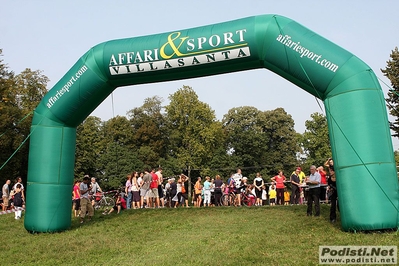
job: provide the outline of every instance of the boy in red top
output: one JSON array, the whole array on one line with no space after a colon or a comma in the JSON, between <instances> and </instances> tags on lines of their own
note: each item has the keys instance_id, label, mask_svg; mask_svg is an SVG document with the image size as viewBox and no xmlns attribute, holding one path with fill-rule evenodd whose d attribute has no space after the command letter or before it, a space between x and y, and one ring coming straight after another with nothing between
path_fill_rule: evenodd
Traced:
<instances>
[{"instance_id":1,"label":"boy in red top","mask_svg":"<svg viewBox=\"0 0 399 266\"><path fill-rule=\"evenodd\" d=\"M278 175L274 176L276 177L271 178L272 181L275 181L276 185L277 199L277 205L284 205L284 191L286 178L283 174L283 170L279 170Z\"/></svg>"},{"instance_id":2,"label":"boy in red top","mask_svg":"<svg viewBox=\"0 0 399 266\"><path fill-rule=\"evenodd\" d=\"M157 174L155 173L155 169L152 169L151 173L150 173L152 176L152 180L150 184L150 202L149 206L151 207L151 206L153 202L155 208L159 208L159 197L158 190L159 178Z\"/></svg>"}]
</instances>

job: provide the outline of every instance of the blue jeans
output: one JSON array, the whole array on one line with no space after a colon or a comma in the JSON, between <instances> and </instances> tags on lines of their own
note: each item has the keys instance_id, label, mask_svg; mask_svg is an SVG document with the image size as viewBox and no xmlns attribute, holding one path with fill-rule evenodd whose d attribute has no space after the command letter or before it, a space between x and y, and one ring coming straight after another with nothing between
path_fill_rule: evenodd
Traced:
<instances>
[{"instance_id":1,"label":"blue jeans","mask_svg":"<svg viewBox=\"0 0 399 266\"><path fill-rule=\"evenodd\" d=\"M130 192L132 191L128 192L127 199L127 209L131 209L132 197L132 192Z\"/></svg>"}]
</instances>

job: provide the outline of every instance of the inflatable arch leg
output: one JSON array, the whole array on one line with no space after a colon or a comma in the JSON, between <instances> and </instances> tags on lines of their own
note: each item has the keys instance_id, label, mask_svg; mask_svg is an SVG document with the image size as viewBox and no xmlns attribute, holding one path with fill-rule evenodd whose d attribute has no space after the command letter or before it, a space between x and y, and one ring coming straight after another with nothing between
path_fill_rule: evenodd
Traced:
<instances>
[{"instance_id":1,"label":"inflatable arch leg","mask_svg":"<svg viewBox=\"0 0 399 266\"><path fill-rule=\"evenodd\" d=\"M342 226L344 230L370 230L398 228L398 180L383 94L374 74L368 66L352 54L288 18L275 15L261 15L213 25L147 36L104 42L90 49L45 96L35 111L31 131L25 228L29 231L48 232L67 230L71 224L71 192L73 176L76 128L114 89L120 86L166 81L261 68L266 68L278 74L324 101L326 110L341 205Z\"/></svg>"}]
</instances>

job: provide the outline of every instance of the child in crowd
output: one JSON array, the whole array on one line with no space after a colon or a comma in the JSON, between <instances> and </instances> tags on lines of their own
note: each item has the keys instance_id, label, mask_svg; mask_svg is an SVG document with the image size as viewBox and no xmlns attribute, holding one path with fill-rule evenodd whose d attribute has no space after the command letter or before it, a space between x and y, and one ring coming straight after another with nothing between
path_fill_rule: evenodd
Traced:
<instances>
[{"instance_id":1,"label":"child in crowd","mask_svg":"<svg viewBox=\"0 0 399 266\"><path fill-rule=\"evenodd\" d=\"M277 195L276 188L274 184L272 184L269 190L269 194L270 204L271 206L275 206L276 199Z\"/></svg>"},{"instance_id":2,"label":"child in crowd","mask_svg":"<svg viewBox=\"0 0 399 266\"><path fill-rule=\"evenodd\" d=\"M300 204L304 204L305 203L304 188L301 188L300 191Z\"/></svg>"},{"instance_id":3,"label":"child in crowd","mask_svg":"<svg viewBox=\"0 0 399 266\"><path fill-rule=\"evenodd\" d=\"M248 185L245 190L245 193L248 197L250 199L248 203L248 206L254 206L256 202L256 197L254 193L253 192L255 187L253 186L255 185Z\"/></svg>"},{"instance_id":4,"label":"child in crowd","mask_svg":"<svg viewBox=\"0 0 399 266\"><path fill-rule=\"evenodd\" d=\"M262 194L261 198L262 200L262 204L263 206L267 204L267 192L266 187L264 184L262 187Z\"/></svg>"},{"instance_id":5,"label":"child in crowd","mask_svg":"<svg viewBox=\"0 0 399 266\"><path fill-rule=\"evenodd\" d=\"M289 205L290 201L290 194L287 189L287 187L285 187L284 194L284 205Z\"/></svg>"}]
</instances>

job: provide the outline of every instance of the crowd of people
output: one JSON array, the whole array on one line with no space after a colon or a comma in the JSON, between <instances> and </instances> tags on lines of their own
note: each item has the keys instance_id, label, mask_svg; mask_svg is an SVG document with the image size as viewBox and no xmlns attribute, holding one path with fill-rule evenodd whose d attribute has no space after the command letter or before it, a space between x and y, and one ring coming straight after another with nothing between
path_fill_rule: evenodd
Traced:
<instances>
[{"instance_id":1,"label":"crowd of people","mask_svg":"<svg viewBox=\"0 0 399 266\"><path fill-rule=\"evenodd\" d=\"M283 171L279 170L277 175L271 178L271 182L266 183L259 172L250 184L248 178L243 176L240 168L225 181L217 174L214 179L208 176L204 178L198 177L189 190L189 178L184 174L165 180L162 174L162 168L154 169L146 169L142 172L134 172L127 175L124 190L116 199L114 208L102 214L106 215L115 211L119 213L123 209L158 208L170 207L174 208L183 207L206 207L222 205L221 199L223 194L234 193L234 206L242 206L242 196L251 199L249 205L257 206L268 205L272 206L279 205L290 205L307 204L307 216L320 216L320 201L324 202L331 201L331 211L330 220L335 223L336 215L337 197L334 172L332 159L328 159L325 166L311 166L309 176L305 175L301 168L297 167L292 173L289 178L285 177ZM88 175L80 184L75 184L73 195L75 216L80 216L82 223L86 214L90 220L94 212L92 207L95 203L96 193L103 192L93 177L90 184ZM328 166L328 173L323 169ZM190 198L189 191L193 191Z\"/></svg>"},{"instance_id":2,"label":"crowd of people","mask_svg":"<svg viewBox=\"0 0 399 266\"><path fill-rule=\"evenodd\" d=\"M234 193L234 206L242 206L242 196L247 199L246 205L254 206L271 205L290 205L307 204L307 216L320 216L320 202L331 202L330 221L335 223L338 204L338 198L333 160L329 157L324 166L311 166L309 176L305 175L301 168L297 167L292 173L289 178L285 177L283 171L279 170L277 175L271 178L271 182L266 183L259 172L251 183L242 174L241 169L237 169L236 173L231 174L229 178L224 182L219 174L212 178L207 175L203 180L200 176L190 188L189 178L184 174L165 180L162 174L162 168L154 169L146 169L142 172L134 172L126 176L125 190L115 196L115 206L102 214L107 215L113 212L119 213L124 209L156 208L173 207L206 207L223 205L221 199L223 195ZM94 214L94 205L102 198L99 194L104 193L94 177L86 175L82 181L76 181L72 189L73 211L75 217L80 217L81 224L86 220L91 220ZM18 177L13 187L8 179L2 188L2 211L11 209L15 210L15 219L21 219L21 211L24 207L25 195L21 177ZM327 166L328 172L323 170ZM189 191L193 191L190 198ZM191 204L188 203L191 198Z\"/></svg>"}]
</instances>

